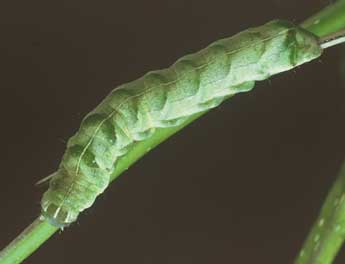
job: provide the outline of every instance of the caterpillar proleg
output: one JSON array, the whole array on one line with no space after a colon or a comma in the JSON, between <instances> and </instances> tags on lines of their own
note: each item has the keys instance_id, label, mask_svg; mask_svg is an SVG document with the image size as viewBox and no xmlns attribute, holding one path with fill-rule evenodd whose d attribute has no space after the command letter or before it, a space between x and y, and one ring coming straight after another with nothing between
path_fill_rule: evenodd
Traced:
<instances>
[{"instance_id":1,"label":"caterpillar proleg","mask_svg":"<svg viewBox=\"0 0 345 264\"><path fill-rule=\"evenodd\" d=\"M41 202L42 210L42 216L52 224L61 228L75 221L80 213L93 204L97 196L101 194L108 186L110 177L116 166L118 158L124 155L138 142L150 138L157 128L176 126L180 124L190 115L216 107L231 95L251 90L254 86L255 81L264 80L275 74L288 70L319 57L322 51L317 37L305 30L289 22L280 20L274 20L262 26L248 29L229 38L225 38L214 42L200 51L181 58L168 68L149 72L137 80L121 85L110 93L97 107L84 118L78 131L68 142L66 150L58 169L50 179L49 188L44 194Z\"/></svg>"}]
</instances>

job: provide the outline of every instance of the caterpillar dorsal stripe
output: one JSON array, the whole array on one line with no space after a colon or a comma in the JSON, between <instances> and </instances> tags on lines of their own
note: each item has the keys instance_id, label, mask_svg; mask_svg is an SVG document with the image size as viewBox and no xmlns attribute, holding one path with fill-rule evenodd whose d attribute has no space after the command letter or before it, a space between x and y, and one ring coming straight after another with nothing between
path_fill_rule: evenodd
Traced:
<instances>
[{"instance_id":1,"label":"caterpillar dorsal stripe","mask_svg":"<svg viewBox=\"0 0 345 264\"><path fill-rule=\"evenodd\" d=\"M246 30L234 36L216 41L200 51L181 58L168 68L149 72L137 80L121 85L110 93L97 107L84 118L78 131L68 142L66 150L58 169L50 179L49 188L44 194L42 200L42 216L55 226L63 227L75 221L80 213L93 204L97 196L103 192L109 184L110 177L116 166L118 158L124 155L138 142L150 138L157 128L176 126L180 124L191 115L216 107L228 97L237 93L251 90L254 86L255 81L263 80L273 75L290 69L319 57L322 51L317 37L305 30L289 22L280 20L274 20L262 26Z\"/></svg>"}]
</instances>

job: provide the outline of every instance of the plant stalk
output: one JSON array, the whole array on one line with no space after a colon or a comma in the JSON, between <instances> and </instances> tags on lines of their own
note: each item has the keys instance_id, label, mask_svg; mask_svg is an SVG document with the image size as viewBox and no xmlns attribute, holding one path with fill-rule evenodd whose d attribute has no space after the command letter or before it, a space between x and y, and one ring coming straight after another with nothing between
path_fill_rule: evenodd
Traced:
<instances>
[{"instance_id":1,"label":"plant stalk","mask_svg":"<svg viewBox=\"0 0 345 264\"><path fill-rule=\"evenodd\" d=\"M344 162L337 178L332 187L323 205L319 216L317 220L314 224L295 262L297 264L332 264L344 241L345 235L345 164Z\"/></svg>"}]
</instances>

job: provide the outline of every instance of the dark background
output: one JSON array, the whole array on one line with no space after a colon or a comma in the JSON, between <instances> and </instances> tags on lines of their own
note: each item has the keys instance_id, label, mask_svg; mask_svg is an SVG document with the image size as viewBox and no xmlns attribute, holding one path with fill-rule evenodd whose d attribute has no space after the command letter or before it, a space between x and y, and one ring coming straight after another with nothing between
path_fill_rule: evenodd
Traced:
<instances>
[{"instance_id":1,"label":"dark background","mask_svg":"<svg viewBox=\"0 0 345 264\"><path fill-rule=\"evenodd\" d=\"M260 263L291 263L301 246L311 226L345 156L344 117L344 85L340 78L340 48L336 47L326 51L322 59L257 84L253 92L238 95L191 125L148 154L117 180L78 221L65 231L54 236L29 258L25 263L119 263L123 264ZM201 49L211 42L276 18L283 18L298 22L326 6L330 1L271 0L175 1L91 1L87 0L45 1L3 1L0 5L0 106L1 114L0 249L4 246L38 215L40 198L46 187L37 187L33 184L56 169L64 150L65 142L76 130L83 116L97 105L116 85L135 79L150 70L166 67L183 55ZM344 263L345 255L343 251L335 263Z\"/></svg>"}]
</instances>

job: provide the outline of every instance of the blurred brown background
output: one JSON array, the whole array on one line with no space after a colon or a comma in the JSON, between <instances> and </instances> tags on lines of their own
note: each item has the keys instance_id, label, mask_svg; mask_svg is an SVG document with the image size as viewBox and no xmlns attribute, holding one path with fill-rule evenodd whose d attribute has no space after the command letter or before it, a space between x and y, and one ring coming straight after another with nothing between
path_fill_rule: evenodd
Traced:
<instances>
[{"instance_id":1,"label":"blurred brown background","mask_svg":"<svg viewBox=\"0 0 345 264\"><path fill-rule=\"evenodd\" d=\"M239 95L197 121L144 157L116 181L97 201L96 205L82 215L77 223L48 241L25 263L104 263L139 264L280 263L291 263L296 255L345 156L344 118L345 108L344 84L340 78L340 46L327 51L322 59L258 84L253 92ZM76 130L83 116L99 103L116 85L132 80L151 70L168 66L184 54L199 50L214 40L234 34L251 26L259 25L274 18L283 18L298 22L326 6L330 1L271 0L175 1L91 1L87 0L33 1L12 1L2 0L0 6L0 80L1 92L0 97L1 123L0 248L4 246L38 215L40 197L46 187L37 187L33 184L56 169L64 150L65 142ZM336 263L344 263L345 250L338 258Z\"/></svg>"}]
</instances>

